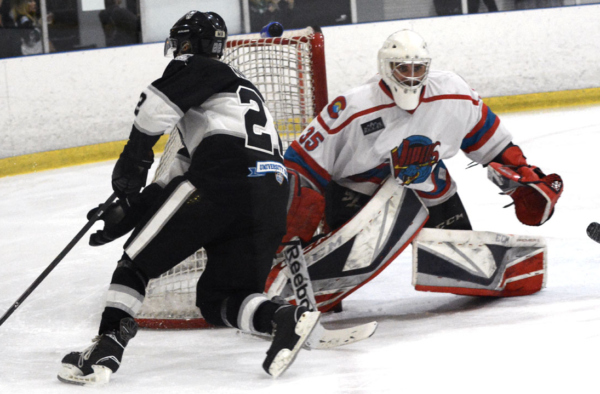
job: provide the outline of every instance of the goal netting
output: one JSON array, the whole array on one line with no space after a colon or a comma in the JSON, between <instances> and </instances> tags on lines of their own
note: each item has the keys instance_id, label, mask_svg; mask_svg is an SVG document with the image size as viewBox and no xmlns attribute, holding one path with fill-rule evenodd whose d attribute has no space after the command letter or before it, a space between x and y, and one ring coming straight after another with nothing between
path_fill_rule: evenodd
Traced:
<instances>
[{"instance_id":1,"label":"goal netting","mask_svg":"<svg viewBox=\"0 0 600 394\"><path fill-rule=\"evenodd\" d=\"M262 38L257 34L232 36L228 40L222 61L230 64L246 76L261 92L274 120L285 150L328 102L324 51L324 38L319 28L310 28L286 31L281 37L271 38ZM199 328L208 326L195 304L197 282L203 271L206 263L206 255L203 248L161 276L150 281L147 287L145 300L136 319L140 327L153 328ZM167 169L182 145L178 133L173 132L169 138L155 174L155 179L159 178Z\"/></svg>"}]
</instances>

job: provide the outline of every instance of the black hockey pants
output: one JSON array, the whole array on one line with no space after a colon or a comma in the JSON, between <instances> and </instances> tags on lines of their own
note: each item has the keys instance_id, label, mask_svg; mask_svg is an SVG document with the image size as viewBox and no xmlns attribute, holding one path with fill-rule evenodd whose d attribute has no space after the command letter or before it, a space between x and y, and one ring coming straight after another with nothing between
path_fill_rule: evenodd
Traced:
<instances>
[{"instance_id":1,"label":"black hockey pants","mask_svg":"<svg viewBox=\"0 0 600 394\"><path fill-rule=\"evenodd\" d=\"M133 297L141 301L145 293L139 278L155 279L203 247L207 253L207 266L197 285L197 303L205 319L211 324L225 325L222 313L235 325L240 305L247 296L254 293L262 293L276 251L285 232L286 210L288 188L286 182L279 184L273 174L251 180L261 183L245 201L234 207L217 203L207 198L183 176L176 178L167 185L159 200L134 231L125 246L124 259L132 262L116 269L109 291L109 299L114 288L113 298L127 300L131 305L115 303L116 308L129 314L135 313ZM108 314L111 304L107 303L101 327L109 328L120 320L124 315L118 311ZM134 276L130 271L137 271Z\"/></svg>"}]
</instances>

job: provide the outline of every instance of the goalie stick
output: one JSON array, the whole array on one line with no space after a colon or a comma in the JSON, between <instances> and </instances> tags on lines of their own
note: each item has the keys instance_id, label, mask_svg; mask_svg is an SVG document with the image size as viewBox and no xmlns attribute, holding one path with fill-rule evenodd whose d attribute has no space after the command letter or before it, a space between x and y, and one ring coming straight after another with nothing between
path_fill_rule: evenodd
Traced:
<instances>
[{"instance_id":1,"label":"goalie stick","mask_svg":"<svg viewBox=\"0 0 600 394\"><path fill-rule=\"evenodd\" d=\"M312 283L310 279L300 240L296 237L288 245L283 251L286 264L285 271L286 269L291 282L297 304L305 306L311 310L317 310ZM343 329L331 330L327 329L320 324L314 329L303 346L308 349L327 349L349 344L363 340L373 335L377 327L377 322L373 321L368 323Z\"/></svg>"},{"instance_id":2,"label":"goalie stick","mask_svg":"<svg viewBox=\"0 0 600 394\"><path fill-rule=\"evenodd\" d=\"M599 243L600 243L600 224L596 222L591 222L588 226L586 231L588 236L593 240Z\"/></svg>"},{"instance_id":3,"label":"goalie stick","mask_svg":"<svg viewBox=\"0 0 600 394\"><path fill-rule=\"evenodd\" d=\"M10 316L24 301L62 260L100 217L112 202L117 198L116 193L113 193L89 220L86 224L70 242L52 262L29 287L19 298L6 312L0 319L0 325L2 325Z\"/></svg>"},{"instance_id":4,"label":"goalie stick","mask_svg":"<svg viewBox=\"0 0 600 394\"><path fill-rule=\"evenodd\" d=\"M325 328L322 324L317 325L303 346L307 349L328 349L341 346L346 345L366 339L372 336L376 331L378 324L376 321L371 322L343 329L330 330Z\"/></svg>"}]
</instances>

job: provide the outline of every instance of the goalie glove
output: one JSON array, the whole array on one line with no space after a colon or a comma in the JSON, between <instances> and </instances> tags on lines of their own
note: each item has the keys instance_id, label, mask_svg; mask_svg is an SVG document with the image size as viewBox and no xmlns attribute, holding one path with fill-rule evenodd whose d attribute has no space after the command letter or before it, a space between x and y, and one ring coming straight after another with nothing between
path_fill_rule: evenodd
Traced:
<instances>
[{"instance_id":1,"label":"goalie glove","mask_svg":"<svg viewBox=\"0 0 600 394\"><path fill-rule=\"evenodd\" d=\"M90 235L89 244L92 246L101 246L123 236L133 230L158 197L163 188L156 184L151 184L138 196L127 199L119 200L111 204L98 219L104 221L104 228ZM88 221L92 218L102 205L89 211L87 215Z\"/></svg>"},{"instance_id":2,"label":"goalie glove","mask_svg":"<svg viewBox=\"0 0 600 394\"><path fill-rule=\"evenodd\" d=\"M499 163L491 162L488 167L488 178L502 190L504 194L509 195L513 200L517 218L524 224L532 226L538 226L546 222L552 215L556 204L563 191L563 182L561 177L557 174L546 175L537 167L526 165L519 166L503 165Z\"/></svg>"}]
</instances>

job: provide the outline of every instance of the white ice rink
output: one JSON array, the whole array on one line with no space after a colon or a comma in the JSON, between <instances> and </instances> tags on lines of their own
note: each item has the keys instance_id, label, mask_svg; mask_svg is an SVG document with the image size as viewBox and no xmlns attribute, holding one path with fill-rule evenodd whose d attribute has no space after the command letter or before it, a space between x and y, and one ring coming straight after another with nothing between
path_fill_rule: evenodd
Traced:
<instances>
[{"instance_id":1,"label":"white ice rink","mask_svg":"<svg viewBox=\"0 0 600 394\"><path fill-rule=\"evenodd\" d=\"M410 247L378 277L344 301L344 312L325 316L324 323L332 329L375 320L381 324L372 339L337 349L301 352L291 368L275 381L260 368L269 343L228 329L181 331L141 331L128 347L120 370L112 378L111 383L100 390L105 393L273 393L277 394L360 393L597 393L600 344L600 245L588 239L584 231L591 221L600 221L600 187L598 181L600 134L600 106L501 115L531 163L540 166L546 173L557 172L564 178L565 190L552 219L542 227L527 227L517 222L513 207L501 208L511 201L486 179L486 171L480 166L466 170L469 161L461 154L446 163L459 185L460 193L476 230L547 236L549 248L549 274L546 289L532 296L500 299L486 299L415 291L411 285ZM64 385L56 379L62 356L72 350L84 350L96 333L106 291L124 239L99 248L89 247L86 236L0 328L0 394L101 392L93 388ZM0 315L10 307L84 225L86 212L111 195L110 182L113 161L0 179Z\"/></svg>"}]
</instances>

